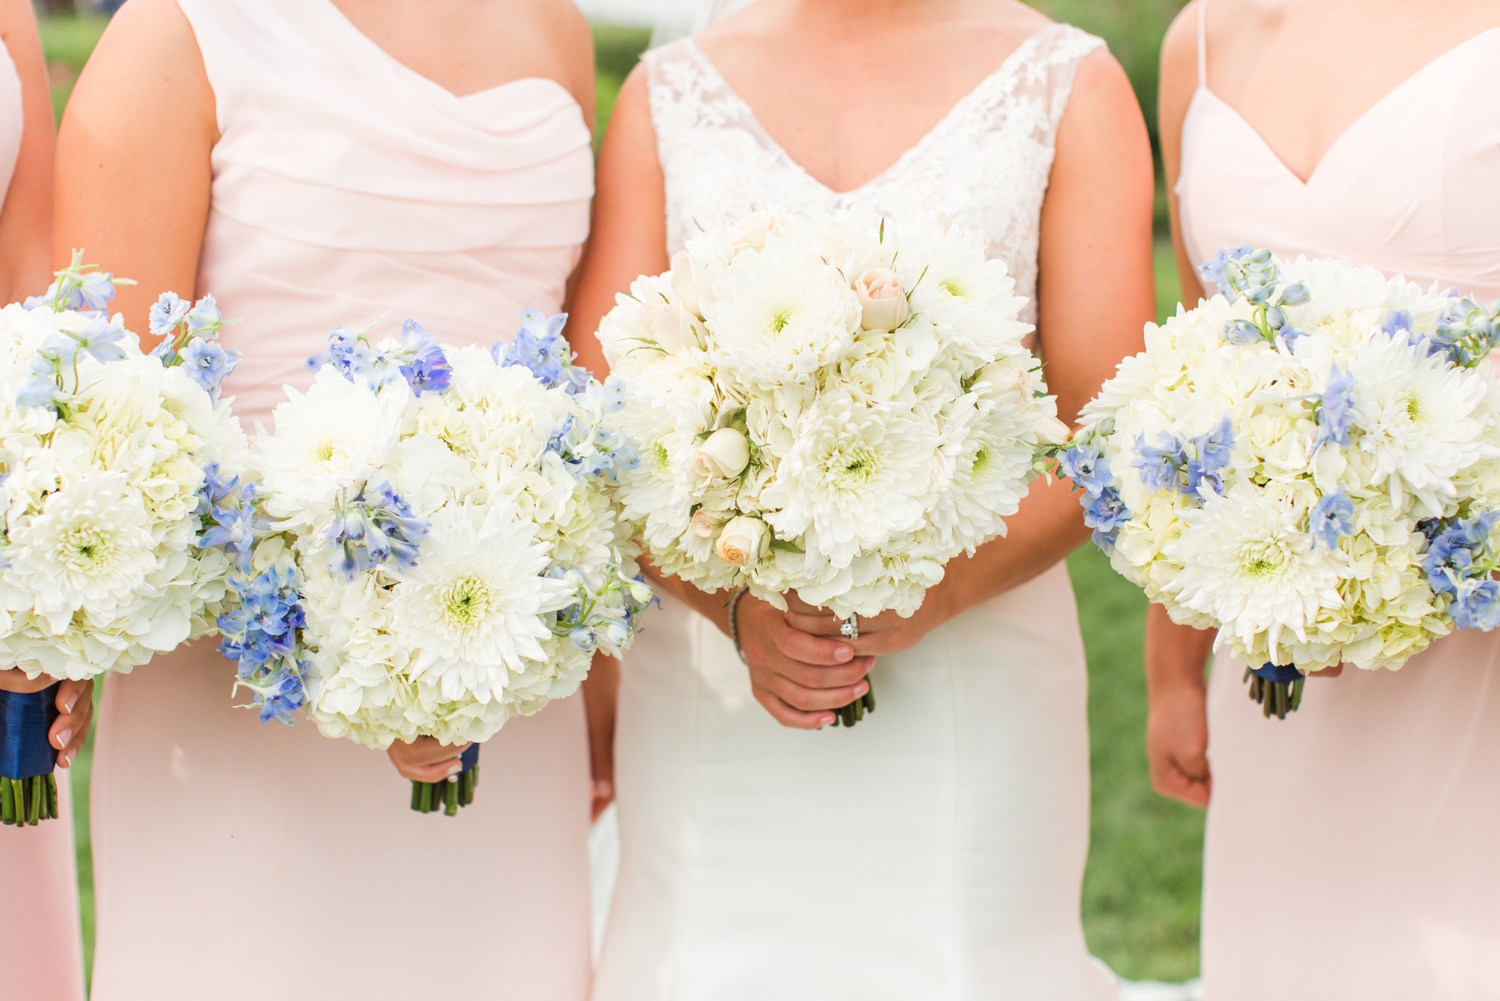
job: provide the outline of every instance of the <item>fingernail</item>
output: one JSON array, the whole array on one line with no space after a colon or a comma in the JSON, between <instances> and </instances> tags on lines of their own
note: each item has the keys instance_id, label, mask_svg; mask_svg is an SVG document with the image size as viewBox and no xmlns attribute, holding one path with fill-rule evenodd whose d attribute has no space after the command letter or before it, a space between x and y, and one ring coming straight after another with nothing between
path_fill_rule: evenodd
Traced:
<instances>
[{"instance_id":1,"label":"fingernail","mask_svg":"<svg viewBox=\"0 0 1500 1001\"><path fill-rule=\"evenodd\" d=\"M455 761L450 767L447 773L447 775L450 779L463 770L462 763Z\"/></svg>"},{"instance_id":2,"label":"fingernail","mask_svg":"<svg viewBox=\"0 0 1500 1001\"><path fill-rule=\"evenodd\" d=\"M56 746L60 749L66 748L72 736L72 729L63 729L56 737Z\"/></svg>"},{"instance_id":3,"label":"fingernail","mask_svg":"<svg viewBox=\"0 0 1500 1001\"><path fill-rule=\"evenodd\" d=\"M65 705L65 712L71 714L78 700L79 696L76 692Z\"/></svg>"},{"instance_id":4,"label":"fingernail","mask_svg":"<svg viewBox=\"0 0 1500 1001\"><path fill-rule=\"evenodd\" d=\"M842 661L847 661L853 657L853 651L851 647L842 645L836 648L835 654L838 659Z\"/></svg>"},{"instance_id":5,"label":"fingernail","mask_svg":"<svg viewBox=\"0 0 1500 1001\"><path fill-rule=\"evenodd\" d=\"M862 697L868 693L870 687L868 682L861 681L856 687L855 692L855 697L858 698Z\"/></svg>"},{"instance_id":6,"label":"fingernail","mask_svg":"<svg viewBox=\"0 0 1500 1001\"><path fill-rule=\"evenodd\" d=\"M60 756L59 761L62 767L66 768L70 766L74 756L74 752L67 752Z\"/></svg>"}]
</instances>

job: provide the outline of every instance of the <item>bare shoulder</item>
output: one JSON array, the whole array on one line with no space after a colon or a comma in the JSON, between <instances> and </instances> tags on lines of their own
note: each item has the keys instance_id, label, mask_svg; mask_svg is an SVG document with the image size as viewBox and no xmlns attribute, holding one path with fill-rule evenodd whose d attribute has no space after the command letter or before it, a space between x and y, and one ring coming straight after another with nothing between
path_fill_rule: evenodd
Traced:
<instances>
[{"instance_id":1,"label":"bare shoulder","mask_svg":"<svg viewBox=\"0 0 1500 1001\"><path fill-rule=\"evenodd\" d=\"M217 134L214 96L192 26L175 0L129 0L112 19L80 77L64 118L64 133L70 121L88 120L90 131L105 134L139 129L143 118L153 121L174 120L178 126L195 125Z\"/></svg>"},{"instance_id":2,"label":"bare shoulder","mask_svg":"<svg viewBox=\"0 0 1500 1001\"><path fill-rule=\"evenodd\" d=\"M12 38L34 38L36 34L32 9L30 0L0 0L0 39L3 39L8 47L13 47Z\"/></svg>"},{"instance_id":3,"label":"bare shoulder","mask_svg":"<svg viewBox=\"0 0 1500 1001\"><path fill-rule=\"evenodd\" d=\"M1117 59L1106 47L1100 46L1084 58L1078 66L1064 117L1098 116L1109 117L1123 113L1128 118L1140 118L1138 99L1126 73Z\"/></svg>"},{"instance_id":4,"label":"bare shoulder","mask_svg":"<svg viewBox=\"0 0 1500 1001\"><path fill-rule=\"evenodd\" d=\"M592 30L585 16L577 5L569 0L543 0L538 5L540 20L566 75L566 85L580 105L585 108L590 122L595 101L594 64L594 47Z\"/></svg>"}]
</instances>

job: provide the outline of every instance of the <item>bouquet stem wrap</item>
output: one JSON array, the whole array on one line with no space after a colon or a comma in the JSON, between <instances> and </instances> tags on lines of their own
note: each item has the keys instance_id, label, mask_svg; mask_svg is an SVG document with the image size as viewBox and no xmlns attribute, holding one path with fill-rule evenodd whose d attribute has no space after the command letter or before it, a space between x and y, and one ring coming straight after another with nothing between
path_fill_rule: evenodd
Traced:
<instances>
[{"instance_id":1,"label":"bouquet stem wrap","mask_svg":"<svg viewBox=\"0 0 1500 1001\"><path fill-rule=\"evenodd\" d=\"M1262 706L1264 716L1268 718L1273 714L1284 720L1288 712L1295 711L1299 708L1306 675L1293 666L1268 663L1260 668L1247 668L1245 678L1249 683L1249 698Z\"/></svg>"},{"instance_id":2,"label":"bouquet stem wrap","mask_svg":"<svg viewBox=\"0 0 1500 1001\"><path fill-rule=\"evenodd\" d=\"M31 826L58 817L58 791L53 773L58 752L50 745L49 730L60 714L55 705L60 683L34 693L15 693L0 691L0 823L10 826Z\"/></svg>"},{"instance_id":3,"label":"bouquet stem wrap","mask_svg":"<svg viewBox=\"0 0 1500 1001\"><path fill-rule=\"evenodd\" d=\"M455 816L458 810L472 803L479 779L478 761L480 744L474 742L460 756L462 771L444 781L436 783L413 782L411 809L420 813L434 813L440 810L446 816Z\"/></svg>"}]
</instances>

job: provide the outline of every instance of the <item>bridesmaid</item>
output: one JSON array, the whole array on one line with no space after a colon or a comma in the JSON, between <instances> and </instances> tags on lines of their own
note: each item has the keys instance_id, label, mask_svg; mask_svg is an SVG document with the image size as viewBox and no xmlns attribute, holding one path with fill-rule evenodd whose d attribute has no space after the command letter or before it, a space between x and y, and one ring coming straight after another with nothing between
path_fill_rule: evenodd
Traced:
<instances>
[{"instance_id":1,"label":"bridesmaid","mask_svg":"<svg viewBox=\"0 0 1500 1001\"><path fill-rule=\"evenodd\" d=\"M0 303L10 303L42 291L50 279L49 271L55 132L41 46L29 0L0 0L0 217ZM26 830L0 826L0 879L4 879L4 906L0 906L0 967L6 995L37 1001L83 1001L85 994L70 784L64 775L59 781L60 819ZM65 682L59 689L57 705L62 714L50 730L61 768L67 768L85 741L93 708L92 683ZM0 691L29 692L49 687L50 679L28 680L20 671L0 669Z\"/></svg>"},{"instance_id":2,"label":"bridesmaid","mask_svg":"<svg viewBox=\"0 0 1500 1001\"><path fill-rule=\"evenodd\" d=\"M1202 950L1205 994L1214 1001L1500 998L1500 864L1493 845L1500 819L1500 633L1458 632L1434 644L1398 672L1347 670L1310 685L1300 711L1281 722L1265 719L1243 691L1243 667L1220 655L1205 687L1203 671L1213 636L1176 626L1154 605L1148 625L1149 755L1157 790L1208 809ZM1500 3L1490 0L1199 0L1181 13L1166 40L1162 61L1161 124L1184 301L1193 302L1204 292L1193 267L1225 246L1246 243L1282 254L1348 258L1418 282L1450 286L1488 302L1500 296L1500 104L1493 71L1500 57Z\"/></svg>"},{"instance_id":3,"label":"bridesmaid","mask_svg":"<svg viewBox=\"0 0 1500 1001\"><path fill-rule=\"evenodd\" d=\"M587 23L567 0L135 0L117 14L78 85L60 133L56 259L85 246L89 259L140 282L116 299L131 329L146 330L148 306L162 290L217 295L225 316L243 319L224 338L245 356L227 388L248 428L267 420L285 385L309 385L305 362L340 322L387 336L412 316L456 345L507 339L526 305L557 312L587 232L592 183L593 56ZM577 1001L589 992L589 750L582 699L567 699L509 725L485 748L485 789L457 820L410 812L406 785L381 756L350 742L323 738L312 725L268 726L230 701L233 671L210 639L106 684L101 706L93 786L98 936L93 999L183 999L495 997ZM456 767L451 748L423 759L441 775ZM395 757L419 773L410 750Z\"/></svg>"}]
</instances>

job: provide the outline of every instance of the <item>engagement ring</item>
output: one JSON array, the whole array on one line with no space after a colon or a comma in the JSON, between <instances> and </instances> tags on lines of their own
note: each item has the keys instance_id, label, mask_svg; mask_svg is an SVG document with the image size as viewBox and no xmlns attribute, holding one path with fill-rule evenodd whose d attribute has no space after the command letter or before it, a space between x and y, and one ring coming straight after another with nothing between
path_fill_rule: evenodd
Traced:
<instances>
[{"instance_id":1,"label":"engagement ring","mask_svg":"<svg viewBox=\"0 0 1500 1001\"><path fill-rule=\"evenodd\" d=\"M840 633L847 638L851 640L857 639L859 635L858 615L851 615L844 620L840 628Z\"/></svg>"}]
</instances>

